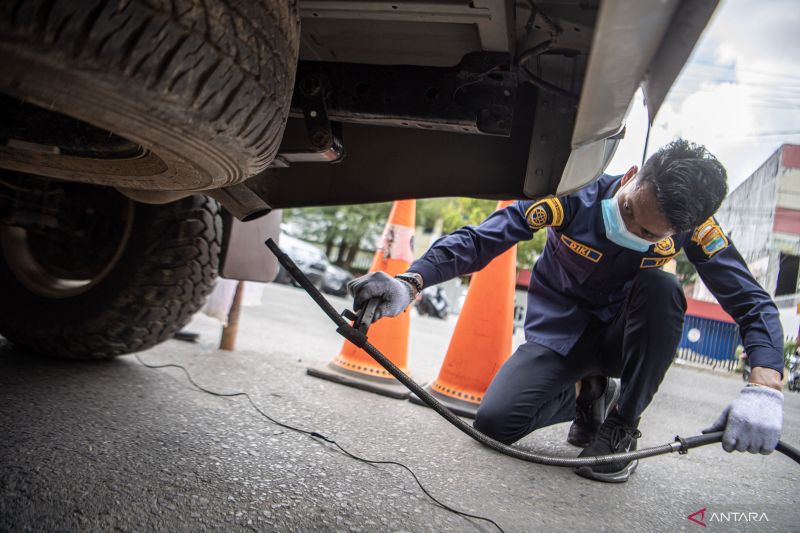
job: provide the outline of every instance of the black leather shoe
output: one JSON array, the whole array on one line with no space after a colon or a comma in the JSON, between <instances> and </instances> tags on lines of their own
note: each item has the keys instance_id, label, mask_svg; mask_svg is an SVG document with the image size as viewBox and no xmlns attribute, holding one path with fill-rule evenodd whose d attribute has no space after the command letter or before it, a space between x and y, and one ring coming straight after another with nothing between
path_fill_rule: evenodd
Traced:
<instances>
[{"instance_id":1,"label":"black leather shoe","mask_svg":"<svg viewBox=\"0 0 800 533\"><path fill-rule=\"evenodd\" d=\"M576 400L576 412L575 419L570 427L567 439L568 443L580 447L586 447L592 440L610 411L616 406L620 393L619 379L600 376L594 376L581 381L581 392ZM604 386L603 392L598 395L597 390Z\"/></svg>"},{"instance_id":2,"label":"black leather shoe","mask_svg":"<svg viewBox=\"0 0 800 533\"><path fill-rule=\"evenodd\" d=\"M620 417L615 409L606 419L601 426L594 440L580 453L579 457L597 456L615 453L621 453L636 450L637 440L641 435L636 426L632 426ZM621 461L601 465L576 467L575 473L583 477L599 481L617 483L626 482L638 465L638 459L625 462Z\"/></svg>"}]
</instances>

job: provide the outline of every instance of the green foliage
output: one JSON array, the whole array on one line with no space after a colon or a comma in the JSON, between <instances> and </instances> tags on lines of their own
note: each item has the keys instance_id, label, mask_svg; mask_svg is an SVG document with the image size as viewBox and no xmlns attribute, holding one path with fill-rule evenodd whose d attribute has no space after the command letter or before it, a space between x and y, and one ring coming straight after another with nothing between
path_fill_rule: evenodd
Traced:
<instances>
[{"instance_id":1,"label":"green foliage","mask_svg":"<svg viewBox=\"0 0 800 533\"><path fill-rule=\"evenodd\" d=\"M441 218L441 213L446 206L453 200L449 198L434 198L430 199L418 200L416 210L417 226L421 227L428 231L433 230L437 220Z\"/></svg>"},{"instance_id":2,"label":"green foliage","mask_svg":"<svg viewBox=\"0 0 800 533\"><path fill-rule=\"evenodd\" d=\"M683 250L682 249L678 256L675 258L676 262L676 274L682 286L685 286L695 282L697 275L694 265L691 263Z\"/></svg>"},{"instance_id":3,"label":"green foliage","mask_svg":"<svg viewBox=\"0 0 800 533\"><path fill-rule=\"evenodd\" d=\"M391 207L391 203L370 204L286 209L283 216L284 221L291 224L295 236L322 246L332 261L349 269L358 249L369 249L375 246L385 224ZM439 198L418 200L417 205L417 225L430 230L440 218L443 222L443 233L449 233L465 225L478 225L494 211L497 205L497 201L468 198ZM546 231L535 232L532 239L518 243L517 263L519 269L531 269L538 255L543 251L546 239ZM339 251L335 258L331 255L334 249Z\"/></svg>"},{"instance_id":4,"label":"green foliage","mask_svg":"<svg viewBox=\"0 0 800 533\"><path fill-rule=\"evenodd\" d=\"M527 241L523 241L518 244L517 260L518 268L531 270L539 255L543 252L547 238L547 234L546 230L541 230L536 232L531 240Z\"/></svg>"},{"instance_id":5,"label":"green foliage","mask_svg":"<svg viewBox=\"0 0 800 533\"><path fill-rule=\"evenodd\" d=\"M787 340L784 345L783 356L784 354L784 366L788 368L790 365L790 359L797 349L797 344L796 340Z\"/></svg>"},{"instance_id":6,"label":"green foliage","mask_svg":"<svg viewBox=\"0 0 800 533\"><path fill-rule=\"evenodd\" d=\"M465 225L475 225L479 224L495 210L497 202L492 200L486 200L470 198L453 198L442 207L439 215L443 222L443 233L449 233Z\"/></svg>"},{"instance_id":7,"label":"green foliage","mask_svg":"<svg viewBox=\"0 0 800 533\"><path fill-rule=\"evenodd\" d=\"M744 347L738 344L735 350L734 363L734 367L733 371L738 373L742 371L743 369L742 353L744 352Z\"/></svg>"},{"instance_id":8,"label":"green foliage","mask_svg":"<svg viewBox=\"0 0 800 533\"><path fill-rule=\"evenodd\" d=\"M433 227L437 218L441 218L443 222L443 233L449 233L465 225L478 225L484 220L496 209L497 201L468 198L451 198L447 199L420 200L418 204L417 215L418 224L429 229ZM540 231L535 233L532 239L518 243L517 252L517 266L521 269L531 269L537 257L543 251L546 239L546 231Z\"/></svg>"},{"instance_id":9,"label":"green foliage","mask_svg":"<svg viewBox=\"0 0 800 533\"><path fill-rule=\"evenodd\" d=\"M337 257L329 257L333 262L349 268L360 248L374 246L382 231L392 203L373 204L297 208L284 211L283 219L297 229L295 236L321 245L329 256L335 246L339 251Z\"/></svg>"}]
</instances>

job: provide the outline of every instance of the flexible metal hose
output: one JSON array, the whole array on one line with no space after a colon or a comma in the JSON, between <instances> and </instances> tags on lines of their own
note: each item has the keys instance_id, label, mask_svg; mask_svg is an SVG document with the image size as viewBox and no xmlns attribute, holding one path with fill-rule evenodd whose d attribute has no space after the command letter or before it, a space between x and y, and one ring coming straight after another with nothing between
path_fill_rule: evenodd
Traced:
<instances>
[{"instance_id":1,"label":"flexible metal hose","mask_svg":"<svg viewBox=\"0 0 800 533\"><path fill-rule=\"evenodd\" d=\"M634 451L590 457L565 458L534 453L502 443L480 432L453 413L415 382L368 341L365 334L351 326L336 310L271 238L265 243L276 256L281 264L307 292L337 326L337 332L367 353L398 380L436 412L464 433L484 445L506 455L529 462L552 466L571 467L601 465L619 461L624 462L674 452L687 453L689 449L721 441L723 432L716 432L684 438L676 437L675 442ZM781 441L775 449L800 464L800 451Z\"/></svg>"}]
</instances>

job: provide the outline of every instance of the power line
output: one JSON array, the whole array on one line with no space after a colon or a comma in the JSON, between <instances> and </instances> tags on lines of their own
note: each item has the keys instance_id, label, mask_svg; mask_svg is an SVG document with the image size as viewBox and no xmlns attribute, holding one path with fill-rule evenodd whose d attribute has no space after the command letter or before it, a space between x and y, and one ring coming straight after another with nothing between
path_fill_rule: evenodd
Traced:
<instances>
[{"instance_id":1,"label":"power line","mask_svg":"<svg viewBox=\"0 0 800 533\"><path fill-rule=\"evenodd\" d=\"M698 83L705 82L714 83L719 85L724 84L731 84L748 87L770 88L784 90L794 90L800 87L800 81L796 82L786 82L782 83L774 82L765 82L756 81L735 79L723 77L715 77L696 72L685 72L678 78L677 85L689 82L694 82Z\"/></svg>"},{"instance_id":2,"label":"power line","mask_svg":"<svg viewBox=\"0 0 800 533\"><path fill-rule=\"evenodd\" d=\"M772 100L797 104L800 99L800 90L793 94L774 92L767 92L762 89L755 90L747 89L747 90L731 94L731 96L745 99ZM705 87L681 86L676 86L669 96L673 97L678 94L714 93L715 91Z\"/></svg>"},{"instance_id":3,"label":"power line","mask_svg":"<svg viewBox=\"0 0 800 533\"><path fill-rule=\"evenodd\" d=\"M736 65L723 65L695 60L688 62L687 65L687 69L694 67L703 68L711 68L759 75L777 77L783 79L795 79L800 81L800 76L794 76L783 73L741 67Z\"/></svg>"},{"instance_id":4,"label":"power line","mask_svg":"<svg viewBox=\"0 0 800 533\"><path fill-rule=\"evenodd\" d=\"M796 101L782 99L783 97L760 97L757 95L740 95L736 100L736 104L741 104L747 107L760 108L760 107L781 109L785 112L800 112L800 98ZM678 100L685 100L689 97L698 94L712 94L707 91L693 91L689 89L671 93L666 100L674 104Z\"/></svg>"},{"instance_id":5,"label":"power line","mask_svg":"<svg viewBox=\"0 0 800 533\"><path fill-rule=\"evenodd\" d=\"M777 130L779 131L763 132L755 132L738 136L719 136L714 138L720 139L724 139L729 138L733 139L738 138L748 138L770 136L792 135L796 135L800 134L800 130Z\"/></svg>"},{"instance_id":6,"label":"power line","mask_svg":"<svg viewBox=\"0 0 800 533\"><path fill-rule=\"evenodd\" d=\"M793 94L772 92L767 92L760 89L758 90L749 90L740 92L733 95L738 98L746 99L769 100L777 101L796 104L800 101L800 90ZM684 85L685 86L675 86L669 94L671 98L682 93L688 95L700 93L709 93L714 92L707 88Z\"/></svg>"}]
</instances>

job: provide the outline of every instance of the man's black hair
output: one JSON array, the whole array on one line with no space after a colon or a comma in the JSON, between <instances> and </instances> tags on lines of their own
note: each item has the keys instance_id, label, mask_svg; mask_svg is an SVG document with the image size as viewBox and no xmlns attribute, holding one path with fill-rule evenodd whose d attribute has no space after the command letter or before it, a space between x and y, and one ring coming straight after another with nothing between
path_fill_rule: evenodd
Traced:
<instances>
[{"instance_id":1,"label":"man's black hair","mask_svg":"<svg viewBox=\"0 0 800 533\"><path fill-rule=\"evenodd\" d=\"M704 146L678 139L661 148L648 159L639 173L640 185L648 184L652 185L658 205L674 231L679 232L694 229L716 212L727 193L727 175L723 166Z\"/></svg>"}]
</instances>

